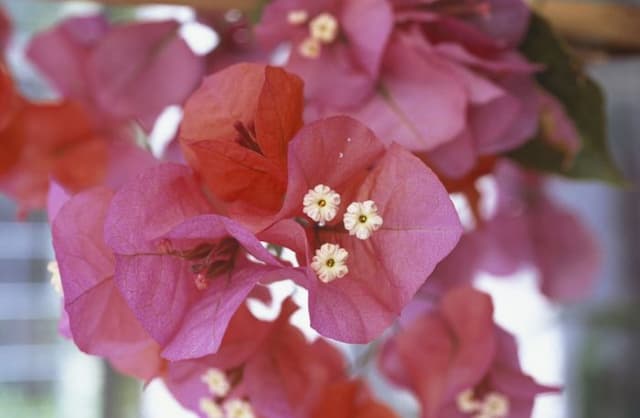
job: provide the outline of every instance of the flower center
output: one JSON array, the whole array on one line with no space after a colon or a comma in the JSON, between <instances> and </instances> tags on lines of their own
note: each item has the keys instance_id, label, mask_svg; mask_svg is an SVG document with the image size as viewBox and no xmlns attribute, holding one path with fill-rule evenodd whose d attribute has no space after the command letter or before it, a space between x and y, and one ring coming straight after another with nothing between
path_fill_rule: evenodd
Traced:
<instances>
[{"instance_id":1,"label":"flower center","mask_svg":"<svg viewBox=\"0 0 640 418\"><path fill-rule=\"evenodd\" d=\"M469 415L473 418L506 418L509 413L509 401L507 397L501 394L494 392L490 392L481 399L475 397L473 390L469 389L462 392L458 395L456 402L459 410L464 413Z\"/></svg>"},{"instance_id":2,"label":"flower center","mask_svg":"<svg viewBox=\"0 0 640 418\"><path fill-rule=\"evenodd\" d=\"M349 205L344 215L343 221L345 228L349 233L351 235L355 235L358 239L365 240L371 237L371 235L381 227L383 223L383 219L378 213L378 209L375 203L371 199L363 202L354 202Z\"/></svg>"},{"instance_id":3,"label":"flower center","mask_svg":"<svg viewBox=\"0 0 640 418\"><path fill-rule=\"evenodd\" d=\"M320 184L307 192L303 198L303 213L304 213L321 226L334 219L337 214L338 208L341 202L340 195L333 190L328 186Z\"/></svg>"},{"instance_id":4,"label":"flower center","mask_svg":"<svg viewBox=\"0 0 640 418\"><path fill-rule=\"evenodd\" d=\"M314 59L320 56L323 44L327 45L332 43L337 39L339 32L339 24L337 19L331 13L325 12L317 15L308 23L308 29L309 35L298 45L298 51L303 57ZM300 10L295 10L288 13L287 20L291 25L301 25L308 21L308 15L306 11Z\"/></svg>"},{"instance_id":5,"label":"flower center","mask_svg":"<svg viewBox=\"0 0 640 418\"><path fill-rule=\"evenodd\" d=\"M337 244L325 243L318 249L316 251L311 263L311 267L315 272L319 280L325 283L328 283L336 279L344 277L349 271L346 262L349 255L348 251L342 248Z\"/></svg>"},{"instance_id":6,"label":"flower center","mask_svg":"<svg viewBox=\"0 0 640 418\"><path fill-rule=\"evenodd\" d=\"M206 384L210 393L216 397L222 397L226 396L230 389L231 385L224 371L214 368L210 368L201 376L201 381Z\"/></svg>"},{"instance_id":7,"label":"flower center","mask_svg":"<svg viewBox=\"0 0 640 418\"><path fill-rule=\"evenodd\" d=\"M255 418L255 414L249 402L239 399L233 399L225 402L223 405L227 418Z\"/></svg>"},{"instance_id":8,"label":"flower center","mask_svg":"<svg viewBox=\"0 0 640 418\"><path fill-rule=\"evenodd\" d=\"M207 398L202 398L199 402L199 408L204 414L207 418L225 418L224 413L222 409L214 400Z\"/></svg>"},{"instance_id":9,"label":"flower center","mask_svg":"<svg viewBox=\"0 0 640 418\"><path fill-rule=\"evenodd\" d=\"M191 262L191 270L194 275L194 283L198 289L203 290L207 288L212 280L221 275L228 272L233 268L239 248L239 244L233 237L227 237L213 243L206 242L199 244L193 248L186 250L175 250L169 240L164 240L159 243L158 247L161 252L178 257Z\"/></svg>"},{"instance_id":10,"label":"flower center","mask_svg":"<svg viewBox=\"0 0 640 418\"><path fill-rule=\"evenodd\" d=\"M338 20L331 14L326 12L320 14L313 18L309 24L309 30L311 38L315 39L324 44L329 44L335 41L338 35L339 27Z\"/></svg>"}]
</instances>

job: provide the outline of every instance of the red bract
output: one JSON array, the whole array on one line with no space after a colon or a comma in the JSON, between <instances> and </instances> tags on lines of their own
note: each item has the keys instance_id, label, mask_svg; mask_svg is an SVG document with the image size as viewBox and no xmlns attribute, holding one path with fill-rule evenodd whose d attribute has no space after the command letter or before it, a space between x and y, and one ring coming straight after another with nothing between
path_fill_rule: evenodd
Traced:
<instances>
[{"instance_id":1,"label":"red bract","mask_svg":"<svg viewBox=\"0 0 640 418\"><path fill-rule=\"evenodd\" d=\"M221 410L231 402L243 401L254 414L262 418L308 418L323 399L325 387L337 380L345 377L345 366L338 351L322 339L310 344L298 329L289 324L289 317L298 308L288 299L283 303L280 315L274 322L258 321L243 305L235 314L229 325L229 329L223 340L218 353L199 359L170 363L165 380L170 390L182 404L207 418L216 415L206 413L207 409L217 408Z\"/></svg>"},{"instance_id":2,"label":"red bract","mask_svg":"<svg viewBox=\"0 0 640 418\"><path fill-rule=\"evenodd\" d=\"M375 400L371 395L367 388L361 380L351 381L344 380L327 386L323 397L315 411L312 418L323 418L327 417L336 418L396 418L397 416L393 411L383 404Z\"/></svg>"},{"instance_id":3,"label":"red bract","mask_svg":"<svg viewBox=\"0 0 640 418\"><path fill-rule=\"evenodd\" d=\"M35 37L29 45L28 56L63 95L81 101L99 121L111 124L115 121L137 119L146 127L150 127L163 109L172 104L180 104L195 88L203 73L203 62L190 49L178 33L179 23L172 21L137 23L111 26L101 15L67 20L51 30Z\"/></svg>"},{"instance_id":4,"label":"red bract","mask_svg":"<svg viewBox=\"0 0 640 418\"><path fill-rule=\"evenodd\" d=\"M255 214L271 214L280 208L286 187L287 144L302 125L302 82L295 76L287 73L280 69L253 64L238 64L209 77L186 104L184 117L180 132L180 139L188 161L201 176L214 194L224 201Z\"/></svg>"},{"instance_id":5,"label":"red bract","mask_svg":"<svg viewBox=\"0 0 640 418\"><path fill-rule=\"evenodd\" d=\"M422 404L422 417L455 418L469 418L479 416L495 418L529 418L535 395L554 389L539 386L520 369L513 338L495 326L492 319L493 308L489 297L469 287L463 286L449 291L440 302L439 307L418 317L403 330L386 343L380 356L380 366L384 374L395 383L412 391Z\"/></svg>"},{"instance_id":6,"label":"red bract","mask_svg":"<svg viewBox=\"0 0 640 418\"><path fill-rule=\"evenodd\" d=\"M213 353L218 349L230 318L259 280L269 281L279 277L283 265L271 255L251 233L229 219L212 214L213 210L188 167L172 164L164 164L146 171L117 192L111 204L105 225L106 241L116 255L116 283L143 326L162 347L164 357L173 360L197 357ZM249 256L258 260L250 261Z\"/></svg>"},{"instance_id":7,"label":"red bract","mask_svg":"<svg viewBox=\"0 0 640 418\"><path fill-rule=\"evenodd\" d=\"M53 242L60 271L64 293L65 310L68 315L71 336L79 348L87 353L106 357L118 370L144 380L148 380L158 375L163 364L159 356L160 347L153 341L140 325L113 282L115 267L114 255L104 242L103 229L106 212L113 195L111 191L105 188L94 188L76 195L62 207L53 224Z\"/></svg>"},{"instance_id":8,"label":"red bract","mask_svg":"<svg viewBox=\"0 0 640 418\"><path fill-rule=\"evenodd\" d=\"M370 94L376 83L385 46L393 26L393 15L388 0L328 0L316 1L294 0L279 0L273 2L266 7L260 23L256 29L259 39L268 47L273 47L283 41L291 41L292 50L287 67L302 77L305 81L306 94L330 106L346 107L356 105Z\"/></svg>"},{"instance_id":9,"label":"red bract","mask_svg":"<svg viewBox=\"0 0 640 418\"><path fill-rule=\"evenodd\" d=\"M461 233L459 220L446 191L435 175L418 159L395 144L387 151L377 137L363 125L348 117L333 117L304 126L289 146L289 181L283 209L275 217L281 221L264 233L264 240L291 248L297 252L303 274L297 282L308 289L312 326L322 334L345 342L362 343L372 340L392 323L439 261L453 249Z\"/></svg>"},{"instance_id":10,"label":"red bract","mask_svg":"<svg viewBox=\"0 0 640 418\"><path fill-rule=\"evenodd\" d=\"M0 142L7 145L13 162L5 167L4 175L0 180L0 189L18 200L22 211L44 207L50 176L70 190L77 191L98 184L104 179L107 167L107 144L99 133L95 131L87 114L77 103L66 101L56 104L36 104L24 102L15 110L10 120L0 134Z\"/></svg>"}]
</instances>

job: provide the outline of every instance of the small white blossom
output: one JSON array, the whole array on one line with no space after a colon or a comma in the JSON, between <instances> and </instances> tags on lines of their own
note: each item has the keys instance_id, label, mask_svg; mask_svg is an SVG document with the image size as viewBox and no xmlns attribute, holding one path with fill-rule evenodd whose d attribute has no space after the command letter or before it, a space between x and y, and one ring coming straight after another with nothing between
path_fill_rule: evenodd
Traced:
<instances>
[{"instance_id":1,"label":"small white blossom","mask_svg":"<svg viewBox=\"0 0 640 418\"><path fill-rule=\"evenodd\" d=\"M338 209L341 202L341 198L339 194L326 185L321 184L317 185L306 193L303 199L303 212L322 227L328 222L334 219L337 214Z\"/></svg>"},{"instance_id":2,"label":"small white blossom","mask_svg":"<svg viewBox=\"0 0 640 418\"><path fill-rule=\"evenodd\" d=\"M346 262L349 255L347 251L336 244L325 243L318 249L316 251L311 263L311 267L316 273L321 282L328 283L338 278L344 277L349 271Z\"/></svg>"},{"instance_id":3,"label":"small white blossom","mask_svg":"<svg viewBox=\"0 0 640 418\"><path fill-rule=\"evenodd\" d=\"M226 375L223 371L214 368L210 368L201 376L201 381L207 385L210 393L215 396L220 397L226 396L229 391L231 387Z\"/></svg>"},{"instance_id":4,"label":"small white blossom","mask_svg":"<svg viewBox=\"0 0 640 418\"><path fill-rule=\"evenodd\" d=\"M294 25L300 25L305 23L308 19L308 13L304 10L291 10L287 15L287 20L289 24Z\"/></svg>"},{"instance_id":5,"label":"small white blossom","mask_svg":"<svg viewBox=\"0 0 640 418\"><path fill-rule=\"evenodd\" d=\"M255 418L254 412L250 404L246 401L238 399L227 400L223 405L223 407L226 413L226 418Z\"/></svg>"},{"instance_id":6,"label":"small white blossom","mask_svg":"<svg viewBox=\"0 0 640 418\"><path fill-rule=\"evenodd\" d=\"M301 42L298 47L298 52L303 56L307 58L314 59L319 57L321 53L322 47L319 41L315 39L311 38L307 38Z\"/></svg>"},{"instance_id":7,"label":"small white blossom","mask_svg":"<svg viewBox=\"0 0 640 418\"><path fill-rule=\"evenodd\" d=\"M199 402L199 406L201 411L209 418L224 418L224 412L216 402L210 399L206 398L202 398Z\"/></svg>"},{"instance_id":8,"label":"small white blossom","mask_svg":"<svg viewBox=\"0 0 640 418\"><path fill-rule=\"evenodd\" d=\"M327 44L331 43L338 37L339 25L337 20L331 13L321 13L311 20L309 24L310 37L320 42Z\"/></svg>"},{"instance_id":9,"label":"small white blossom","mask_svg":"<svg viewBox=\"0 0 640 418\"><path fill-rule=\"evenodd\" d=\"M371 199L363 202L354 202L349 205L344 216L343 221L345 228L349 233L350 235L354 235L359 239L363 240L367 239L383 225L383 218L378 214L378 210L376 205Z\"/></svg>"},{"instance_id":10,"label":"small white blossom","mask_svg":"<svg viewBox=\"0 0 640 418\"><path fill-rule=\"evenodd\" d=\"M499 393L491 392L485 396L482 407L481 414L483 417L490 418L506 418L509 412L509 401L507 397Z\"/></svg>"},{"instance_id":11,"label":"small white blossom","mask_svg":"<svg viewBox=\"0 0 640 418\"><path fill-rule=\"evenodd\" d=\"M473 390L469 389L464 391L459 394L456 400L457 405L459 410L464 413L471 413L475 412L480 411L482 407L482 403L474 399L474 395Z\"/></svg>"}]
</instances>

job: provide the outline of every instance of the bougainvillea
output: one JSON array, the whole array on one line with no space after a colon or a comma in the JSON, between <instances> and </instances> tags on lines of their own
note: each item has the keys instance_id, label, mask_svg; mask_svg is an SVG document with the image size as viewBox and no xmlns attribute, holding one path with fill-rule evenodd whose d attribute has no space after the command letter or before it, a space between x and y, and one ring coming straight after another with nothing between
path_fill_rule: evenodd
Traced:
<instances>
[{"instance_id":1,"label":"bougainvillea","mask_svg":"<svg viewBox=\"0 0 640 418\"><path fill-rule=\"evenodd\" d=\"M560 390L536 383L520 366L515 338L494 322L492 297L473 288L479 272L507 278L526 268L536 273L541 293L556 302L576 302L588 295L601 261L596 241L575 215L555 203L547 188L547 175L530 167L555 167L556 162L544 163L538 148L540 139L562 155L559 164L569 173L600 176L602 167L585 165L582 151L597 152L565 94L544 79L551 70L536 60L528 25L538 20L520 0L467 1L463 0L273 0L249 16L237 10L197 14L198 21L220 32L220 44L206 56L195 55L181 35L179 22L111 22L104 16L72 17L33 37L25 53L58 96L50 103L25 98L4 61L0 66L0 189L27 211L47 206L57 263L49 267L60 282L64 309L60 330L84 352L104 357L119 371L147 382L161 379L180 404L204 418L393 418L399 415L370 389L365 369L375 367L392 386L405 389L418 400L423 418L530 418L536 395ZM163 109L183 104L183 118L171 148L171 164L151 155L147 138ZM315 337L310 340L290 319L299 309L307 312ZM284 281L308 299L298 307L292 295L276 295L274 284ZM369 345L350 363L339 349L349 343ZM12 27L0 14L0 48L6 48ZM280 312L273 321L262 318L256 302ZM456 210L451 195L466 201L469 211ZM493 191L478 188L479 179L490 179ZM494 194L495 206L489 211L482 203Z\"/></svg>"}]
</instances>

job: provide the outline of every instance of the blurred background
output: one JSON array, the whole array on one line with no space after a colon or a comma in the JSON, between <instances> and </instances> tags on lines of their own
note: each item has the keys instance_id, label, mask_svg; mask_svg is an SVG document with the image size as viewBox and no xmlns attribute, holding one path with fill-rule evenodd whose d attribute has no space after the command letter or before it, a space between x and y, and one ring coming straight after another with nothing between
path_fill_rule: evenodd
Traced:
<instances>
[{"instance_id":1,"label":"blurred background","mask_svg":"<svg viewBox=\"0 0 640 418\"><path fill-rule=\"evenodd\" d=\"M567 20L566 2L548 0L538 4L574 42L576 49L589 63L588 70L603 88L606 96L611 149L630 182L626 189L615 189L602 184L555 181L552 190L561 202L577 211L599 238L604 257L603 269L593 295L588 301L574 306L555 306L538 294L533 274L524 273L511 282L484 276L479 284L495 297L497 321L518 336L524 368L542 383L566 385L563 395L542 396L535 407L535 418L640 418L640 221L640 140L640 38L597 8L570 9L584 14ZM17 221L15 205L0 195L0 417L74 418L187 417L157 382L143 389L139 383L119 376L99 359L84 355L56 333L60 310L60 297L51 284L47 266L53 257L48 223L45 215L32 215L24 221ZM9 53L9 64L23 92L32 98L50 98L51 92L22 55L23 48L30 36L71 15L95 13L103 7L86 2L66 2L27 0L2 0L2 4L11 15L14 25L14 36ZM174 18L184 23L182 33L197 53L209 52L216 45L216 34L194 22L194 12L188 7L164 6L110 7L105 9L112 19L142 18L147 19ZM170 137L180 114L174 109L168 111L156 133L159 140ZM405 417L412 417L414 405L401 395L394 400ZM381 383L376 387L386 400L389 389ZM602 27L584 30L599 18ZM640 32L640 20L635 20L635 30Z\"/></svg>"}]
</instances>

